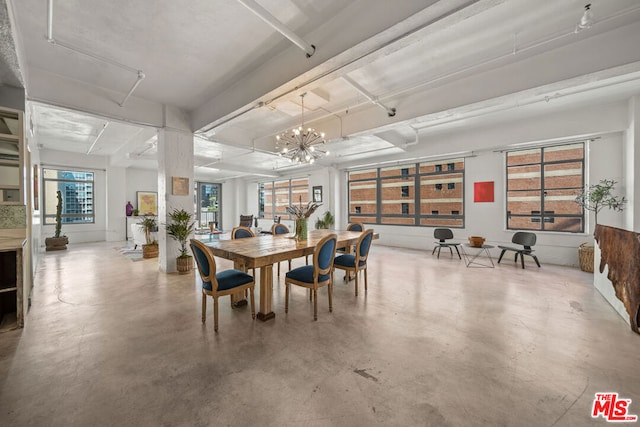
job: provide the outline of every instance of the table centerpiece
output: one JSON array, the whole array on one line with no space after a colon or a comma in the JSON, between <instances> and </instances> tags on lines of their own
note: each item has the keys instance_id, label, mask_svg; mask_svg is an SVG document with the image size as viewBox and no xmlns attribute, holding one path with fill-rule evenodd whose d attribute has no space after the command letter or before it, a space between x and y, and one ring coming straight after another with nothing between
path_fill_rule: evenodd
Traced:
<instances>
[{"instance_id":1,"label":"table centerpiece","mask_svg":"<svg viewBox=\"0 0 640 427\"><path fill-rule=\"evenodd\" d=\"M295 238L300 241L306 240L308 231L307 222L308 219L321 204L314 202L309 202L305 205L302 205L301 196L298 205L293 204L287 207L286 210L293 218L295 222Z\"/></svg>"}]
</instances>

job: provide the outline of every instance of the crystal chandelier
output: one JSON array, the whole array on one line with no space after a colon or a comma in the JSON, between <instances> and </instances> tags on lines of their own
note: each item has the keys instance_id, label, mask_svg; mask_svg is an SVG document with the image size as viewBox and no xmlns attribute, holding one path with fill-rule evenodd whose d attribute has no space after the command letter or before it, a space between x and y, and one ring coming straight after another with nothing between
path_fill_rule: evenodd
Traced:
<instances>
[{"instance_id":1,"label":"crystal chandelier","mask_svg":"<svg viewBox=\"0 0 640 427\"><path fill-rule=\"evenodd\" d=\"M301 94L302 106L302 117L300 126L291 130L285 131L276 137L276 148L281 156L291 160L292 162L312 164L316 160L330 152L318 149L315 147L320 144L325 144L325 134L317 132L314 128L304 128L304 97L306 93Z\"/></svg>"}]
</instances>

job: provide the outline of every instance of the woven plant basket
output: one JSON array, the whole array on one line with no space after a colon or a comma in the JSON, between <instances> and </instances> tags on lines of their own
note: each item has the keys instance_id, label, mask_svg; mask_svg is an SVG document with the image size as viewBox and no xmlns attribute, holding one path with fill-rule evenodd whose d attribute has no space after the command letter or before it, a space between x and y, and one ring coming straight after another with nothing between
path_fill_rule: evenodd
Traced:
<instances>
[{"instance_id":1,"label":"woven plant basket","mask_svg":"<svg viewBox=\"0 0 640 427\"><path fill-rule=\"evenodd\" d=\"M594 273L594 248L593 244L585 242L579 246L579 261L581 270L587 272Z\"/></svg>"}]
</instances>

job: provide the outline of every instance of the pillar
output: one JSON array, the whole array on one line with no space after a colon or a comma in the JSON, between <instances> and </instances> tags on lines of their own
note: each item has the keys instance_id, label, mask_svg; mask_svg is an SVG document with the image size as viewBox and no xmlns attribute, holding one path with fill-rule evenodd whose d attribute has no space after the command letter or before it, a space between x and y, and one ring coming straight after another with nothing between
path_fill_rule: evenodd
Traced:
<instances>
[{"instance_id":1,"label":"pillar","mask_svg":"<svg viewBox=\"0 0 640 427\"><path fill-rule=\"evenodd\" d=\"M628 201L625 210L625 229L640 232L640 96L636 95L629 100L628 117L629 126L626 132L624 146L624 152L625 196Z\"/></svg>"},{"instance_id":2,"label":"pillar","mask_svg":"<svg viewBox=\"0 0 640 427\"><path fill-rule=\"evenodd\" d=\"M175 209L184 209L189 212L194 213L194 148L193 133L189 130L188 118L185 113L175 108L165 107L163 113L164 126L158 130L158 217L159 271L167 273L176 271L176 258L179 254L180 244L166 234L166 225L168 221L168 214ZM178 194L174 186L174 178L184 179L188 180L187 194Z\"/></svg>"}]
</instances>

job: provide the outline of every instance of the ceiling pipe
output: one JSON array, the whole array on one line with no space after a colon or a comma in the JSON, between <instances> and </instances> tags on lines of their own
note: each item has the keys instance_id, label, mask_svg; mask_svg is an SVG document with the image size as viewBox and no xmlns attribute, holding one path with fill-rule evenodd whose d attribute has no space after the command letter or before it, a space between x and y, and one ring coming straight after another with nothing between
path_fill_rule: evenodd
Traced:
<instances>
[{"instance_id":1,"label":"ceiling pipe","mask_svg":"<svg viewBox=\"0 0 640 427\"><path fill-rule=\"evenodd\" d=\"M53 35L53 0L48 0L47 9L47 41L52 42L54 42Z\"/></svg>"},{"instance_id":2,"label":"ceiling pipe","mask_svg":"<svg viewBox=\"0 0 640 427\"><path fill-rule=\"evenodd\" d=\"M114 60L97 55L91 52L88 52L81 49L57 40L53 37L53 0L48 0L47 7L47 31L46 40L53 45L62 47L73 52L92 58L98 61L106 63L133 73L137 73L137 79L133 86L127 94L121 103L117 104L121 107L123 107L125 102L131 95L145 77L144 72L121 63Z\"/></svg>"},{"instance_id":3,"label":"ceiling pipe","mask_svg":"<svg viewBox=\"0 0 640 427\"><path fill-rule=\"evenodd\" d=\"M146 76L145 75L142 71L138 71L137 79L125 97L119 105L121 107L123 107L125 103L135 90L142 81Z\"/></svg>"},{"instance_id":4,"label":"ceiling pipe","mask_svg":"<svg viewBox=\"0 0 640 427\"><path fill-rule=\"evenodd\" d=\"M245 109L241 112L221 118L201 128L202 133L208 132L226 124L235 119L257 108L268 105L280 99L288 97L293 93L297 92L318 81L332 74L344 69L373 54L381 51L385 48L390 46L414 34L427 27L445 19L466 8L480 2L482 0L469 0L466 4L457 7L432 20L391 39L386 42L363 53L357 57L351 59L345 63L334 67L322 73L303 82L292 89L287 90L272 98L266 101L262 101L257 105L253 105L251 108Z\"/></svg>"},{"instance_id":5,"label":"ceiling pipe","mask_svg":"<svg viewBox=\"0 0 640 427\"><path fill-rule=\"evenodd\" d=\"M100 138L103 134L110 122L107 121L103 126L103 127L98 134L95 139L91 146L89 148L86 154L89 155L93 149Z\"/></svg>"},{"instance_id":6,"label":"ceiling pipe","mask_svg":"<svg viewBox=\"0 0 640 427\"><path fill-rule=\"evenodd\" d=\"M378 106L386 111L389 117L394 117L396 114L396 108L390 108L386 106L379 101L377 97L375 97L366 91L363 87L353 80L347 75L343 75L345 76L341 77L355 89L364 96L372 103L377 106Z\"/></svg>"},{"instance_id":7,"label":"ceiling pipe","mask_svg":"<svg viewBox=\"0 0 640 427\"><path fill-rule=\"evenodd\" d=\"M305 52L307 57L310 58L315 52L316 48L313 44L309 44L281 22L265 9L253 0L236 0L240 3L289 40Z\"/></svg>"},{"instance_id":8,"label":"ceiling pipe","mask_svg":"<svg viewBox=\"0 0 640 427\"><path fill-rule=\"evenodd\" d=\"M463 6L458 7L429 22L424 24L386 42L351 60L346 63L328 70L317 76L302 82L293 89L287 90L280 94L266 101L261 101L260 103L233 115L222 118L203 127L201 132L208 132L224 125L253 110L272 103L282 98L289 96L293 93L304 89L308 86L332 74L348 67L368 56L372 55L391 45L408 37L427 27L479 2L481 0L472 0ZM517 51L515 49L506 54L499 55L498 57L435 78L429 81L420 83L394 92L386 95L385 97L400 96L406 93L439 81L480 67L516 54L527 51L574 34L573 29L572 31L546 39L540 40ZM623 15L635 12L640 9L640 7L634 7L599 20L603 23L616 19ZM322 117L314 117L313 120L316 121L333 114L335 114L330 112ZM364 104L359 102L358 104L350 105L349 108L355 108Z\"/></svg>"}]
</instances>

